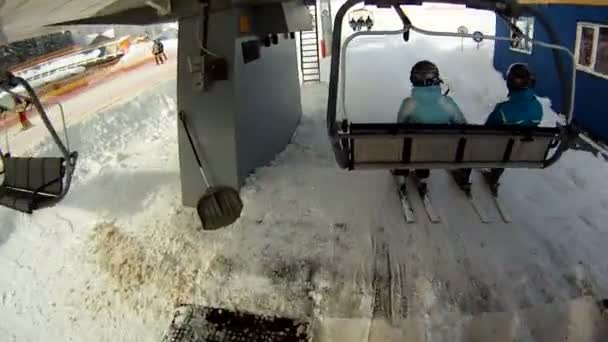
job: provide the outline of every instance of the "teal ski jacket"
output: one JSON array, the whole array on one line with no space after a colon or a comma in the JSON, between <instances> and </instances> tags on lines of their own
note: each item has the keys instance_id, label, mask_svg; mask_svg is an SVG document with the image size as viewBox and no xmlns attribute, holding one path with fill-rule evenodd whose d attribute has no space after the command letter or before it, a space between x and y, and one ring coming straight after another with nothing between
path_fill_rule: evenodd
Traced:
<instances>
[{"instance_id":1,"label":"teal ski jacket","mask_svg":"<svg viewBox=\"0 0 608 342\"><path fill-rule=\"evenodd\" d=\"M458 106L452 98L442 94L441 86L429 86L427 87L413 87L411 97L407 98L403 101L399 110L397 121L399 123L447 124L466 124L465 118Z\"/></svg>"}]
</instances>

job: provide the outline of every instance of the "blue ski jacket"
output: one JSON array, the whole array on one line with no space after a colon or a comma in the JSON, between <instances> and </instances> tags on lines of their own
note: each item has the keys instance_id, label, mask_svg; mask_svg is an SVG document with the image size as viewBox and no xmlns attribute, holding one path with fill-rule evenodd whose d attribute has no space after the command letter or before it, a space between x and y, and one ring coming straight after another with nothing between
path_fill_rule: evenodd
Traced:
<instances>
[{"instance_id":1,"label":"blue ski jacket","mask_svg":"<svg viewBox=\"0 0 608 342\"><path fill-rule=\"evenodd\" d=\"M407 98L403 101L399 110L397 121L399 123L413 123L436 124L462 124L466 123L465 117L455 102L451 97L443 95L440 86L429 86L427 87L413 87L411 97Z\"/></svg>"},{"instance_id":2,"label":"blue ski jacket","mask_svg":"<svg viewBox=\"0 0 608 342\"><path fill-rule=\"evenodd\" d=\"M541 104L537 99L532 89L524 89L526 90L513 91L509 93L509 100L497 104L492 112L487 119L485 124L490 126L509 125L538 126L542 120L543 112Z\"/></svg>"}]
</instances>

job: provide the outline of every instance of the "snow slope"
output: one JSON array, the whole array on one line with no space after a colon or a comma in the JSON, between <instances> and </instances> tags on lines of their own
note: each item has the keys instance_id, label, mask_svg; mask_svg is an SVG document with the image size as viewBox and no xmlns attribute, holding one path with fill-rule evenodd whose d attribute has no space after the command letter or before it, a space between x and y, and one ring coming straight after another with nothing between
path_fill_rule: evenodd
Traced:
<instances>
[{"instance_id":1,"label":"snow slope","mask_svg":"<svg viewBox=\"0 0 608 342\"><path fill-rule=\"evenodd\" d=\"M0 207L0 335L11 341L157 341L168 325L175 305L183 302L315 319L316 341L552 341L565 338L576 341L604 341L608 337L607 324L593 301L608 296L607 230L608 186L605 181L608 164L586 151L568 151L556 166L546 170L515 170L506 172L500 194L514 217L514 223L481 224L471 206L442 170L432 172L429 192L445 223L432 224L425 220L419 205L415 209L421 219L417 224L405 224L392 179L386 171L349 172L337 169L327 142L324 120L327 88L321 84L303 88L304 116L291 144L269 166L258 169L242 190L245 207L242 217L233 226L213 232L203 232L193 209L181 207L179 194L174 81L167 81L135 98L71 124L72 144L82 153L73 190L60 205L26 216ZM485 109L498 94L472 91L465 82L454 91L471 95L469 102ZM354 92L353 99L366 96L369 107L388 114L388 100ZM52 151L48 139L32 149L39 155ZM487 210L496 217L497 213L487 201ZM476 174L474 189L479 189L480 180Z\"/></svg>"}]
</instances>

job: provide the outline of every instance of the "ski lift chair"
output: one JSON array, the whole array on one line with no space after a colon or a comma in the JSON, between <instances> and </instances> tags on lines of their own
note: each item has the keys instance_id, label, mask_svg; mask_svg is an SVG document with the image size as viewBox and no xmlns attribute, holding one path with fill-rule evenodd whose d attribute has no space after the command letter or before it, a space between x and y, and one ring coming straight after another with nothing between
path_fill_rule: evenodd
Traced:
<instances>
[{"instance_id":1,"label":"ski lift chair","mask_svg":"<svg viewBox=\"0 0 608 342\"><path fill-rule=\"evenodd\" d=\"M0 205L26 213L31 214L34 210L54 205L63 199L69 190L78 154L69 150L69 142L65 122L63 107L59 104L62 118L64 131L66 135L66 141L65 145L58 136L38 98L29 84L24 79L10 75L3 83L0 79L0 87L12 94L10 88L20 84L25 88L32 100L42 120L62 154L62 157L34 157L30 158L18 157L12 157L10 153L5 153L0 150L4 168L3 172L4 176L3 182L0 186Z\"/></svg>"},{"instance_id":2,"label":"ski lift chair","mask_svg":"<svg viewBox=\"0 0 608 342\"><path fill-rule=\"evenodd\" d=\"M339 167L351 170L364 169L414 169L419 168L434 169L487 168L545 168L556 162L567 148L575 135L570 127L572 123L576 68L573 62L570 95L562 86L562 103L567 106L567 124L556 127L543 127L459 125L412 124L390 123L383 124L371 123L351 123L346 116L345 95L345 57L340 56L342 51L346 54L349 43L356 37L374 35L378 36L402 34L407 42L410 30L425 35L473 38L475 35L423 30L414 26L400 6L411 2L398 0L366 1L367 5L374 4L393 7L402 20L405 29L394 31L363 31L354 33L342 43L342 21L348 10L361 0L349 0L337 11L334 27L327 118L328 135ZM522 13L532 14L538 18L541 14L527 6L501 1L446 1L441 2L463 4L494 11L509 23L508 16L517 16ZM539 18L552 40L551 44L531 40L527 37L521 37L545 48L553 49L557 69L563 83L567 74L559 58L558 51L565 52L574 62L574 55L566 48L558 45L552 30L544 18ZM341 122L336 119L339 84L342 84L340 96L345 115ZM511 41L511 37L483 36L487 39Z\"/></svg>"}]
</instances>

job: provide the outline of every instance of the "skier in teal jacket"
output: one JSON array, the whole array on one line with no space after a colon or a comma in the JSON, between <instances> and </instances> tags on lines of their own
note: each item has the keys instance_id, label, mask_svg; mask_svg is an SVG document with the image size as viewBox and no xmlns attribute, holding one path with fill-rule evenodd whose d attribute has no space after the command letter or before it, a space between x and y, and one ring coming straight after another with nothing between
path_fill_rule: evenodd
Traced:
<instances>
[{"instance_id":1,"label":"skier in teal jacket","mask_svg":"<svg viewBox=\"0 0 608 342\"><path fill-rule=\"evenodd\" d=\"M412 89L411 96L405 99L402 103L399 110L397 118L397 123L428 124L466 124L466 119L458 106L452 98L442 93L441 84L444 82L441 80L438 67L434 63L424 60L415 64L412 68L410 74L410 80L412 84ZM418 179L423 179L428 178L430 174L429 169L418 169L414 171ZM406 176L409 175L409 170L393 170L394 174ZM426 187L421 191L426 192Z\"/></svg>"},{"instance_id":2,"label":"skier in teal jacket","mask_svg":"<svg viewBox=\"0 0 608 342\"><path fill-rule=\"evenodd\" d=\"M420 61L413 66L410 75L410 80L412 84L412 88L411 97L407 98L402 102L398 115L397 122L402 123L446 124L466 124L464 116L458 106L452 98L442 93L441 85L442 81L439 74L439 70L436 65L429 61Z\"/></svg>"}]
</instances>

